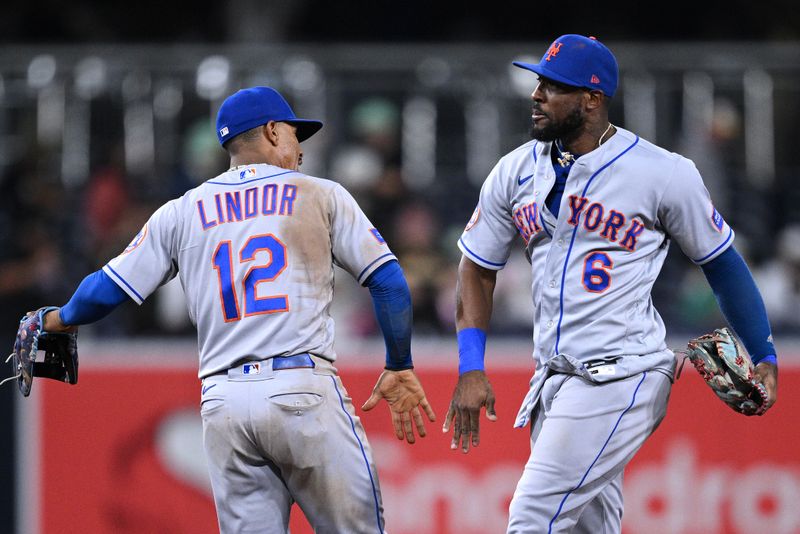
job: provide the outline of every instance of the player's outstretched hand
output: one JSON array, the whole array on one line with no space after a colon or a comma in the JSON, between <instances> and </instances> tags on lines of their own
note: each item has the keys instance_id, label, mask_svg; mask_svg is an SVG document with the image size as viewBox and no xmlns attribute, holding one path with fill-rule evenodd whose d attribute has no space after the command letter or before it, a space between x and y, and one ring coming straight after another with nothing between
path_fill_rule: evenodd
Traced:
<instances>
[{"instance_id":1,"label":"player's outstretched hand","mask_svg":"<svg viewBox=\"0 0 800 534\"><path fill-rule=\"evenodd\" d=\"M758 415L762 415L777 401L777 387L778 373L777 366L768 362L762 362L757 364L755 368L756 380L762 383L767 392L767 398L765 407Z\"/></svg>"},{"instance_id":2,"label":"player's outstretched hand","mask_svg":"<svg viewBox=\"0 0 800 534\"><path fill-rule=\"evenodd\" d=\"M375 407L381 399L385 399L389 405L392 421L396 435L399 440L405 439L410 444L415 443L414 425L420 437L427 436L420 408L424 411L428 419L432 422L436 420L435 413L427 400L421 383L412 369L398 371L386 370L380 376L369 398L362 407L363 410L368 411Z\"/></svg>"},{"instance_id":3,"label":"player's outstretched hand","mask_svg":"<svg viewBox=\"0 0 800 534\"><path fill-rule=\"evenodd\" d=\"M451 450L457 449L460 441L463 452L468 453L470 444L474 446L479 446L479 421L481 407L485 406L487 418L492 421L497 421L495 409L495 397L490 383L484 371L477 370L467 372L460 376L453 395L443 427L443 432L448 432L453 422L453 438L451 444Z\"/></svg>"}]
</instances>

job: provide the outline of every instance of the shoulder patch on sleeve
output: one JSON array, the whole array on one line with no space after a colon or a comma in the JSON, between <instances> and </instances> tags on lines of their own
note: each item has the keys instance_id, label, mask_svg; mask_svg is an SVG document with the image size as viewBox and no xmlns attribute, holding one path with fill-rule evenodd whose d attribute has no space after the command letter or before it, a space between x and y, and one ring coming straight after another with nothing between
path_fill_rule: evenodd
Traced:
<instances>
[{"instance_id":1,"label":"shoulder patch on sleeve","mask_svg":"<svg viewBox=\"0 0 800 534\"><path fill-rule=\"evenodd\" d=\"M146 222L139 232L121 254L126 254L132 251L140 245L145 239L147 235L147 224Z\"/></svg>"},{"instance_id":2,"label":"shoulder patch on sleeve","mask_svg":"<svg viewBox=\"0 0 800 534\"><path fill-rule=\"evenodd\" d=\"M480 217L480 206L477 206L472 215L465 228L465 232L471 230L478 221Z\"/></svg>"},{"instance_id":3,"label":"shoulder patch on sleeve","mask_svg":"<svg viewBox=\"0 0 800 534\"><path fill-rule=\"evenodd\" d=\"M384 239L376 228L374 228L370 229L370 231L373 236L378 242L380 244L384 244L386 243Z\"/></svg>"},{"instance_id":4,"label":"shoulder patch on sleeve","mask_svg":"<svg viewBox=\"0 0 800 534\"><path fill-rule=\"evenodd\" d=\"M722 232L725 222L723 218L712 204L711 222L714 227L718 232Z\"/></svg>"}]
</instances>

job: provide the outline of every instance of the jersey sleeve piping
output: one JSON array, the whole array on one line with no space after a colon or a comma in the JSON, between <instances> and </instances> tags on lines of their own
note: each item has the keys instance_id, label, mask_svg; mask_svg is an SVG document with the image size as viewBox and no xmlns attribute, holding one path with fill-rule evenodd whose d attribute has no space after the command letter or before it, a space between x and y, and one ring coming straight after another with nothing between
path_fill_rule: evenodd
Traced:
<instances>
[{"instance_id":1,"label":"jersey sleeve piping","mask_svg":"<svg viewBox=\"0 0 800 534\"><path fill-rule=\"evenodd\" d=\"M103 267L103 271L126 293L135 301L140 305L144 302L144 298L121 276L109 265L107 264Z\"/></svg>"},{"instance_id":2,"label":"jersey sleeve piping","mask_svg":"<svg viewBox=\"0 0 800 534\"><path fill-rule=\"evenodd\" d=\"M360 284L376 269L380 266L387 262L391 260L395 260L396 258L393 253L389 252L384 254L380 256L374 260L361 271L357 278L357 282Z\"/></svg>"},{"instance_id":3,"label":"jersey sleeve piping","mask_svg":"<svg viewBox=\"0 0 800 534\"><path fill-rule=\"evenodd\" d=\"M705 256L699 259L692 259L694 264L701 265L710 261L721 254L725 250L729 247L732 242L734 234L733 230L729 226L729 232L724 242L717 247L711 252Z\"/></svg>"},{"instance_id":4,"label":"jersey sleeve piping","mask_svg":"<svg viewBox=\"0 0 800 534\"><path fill-rule=\"evenodd\" d=\"M500 270L505 266L507 262L498 263L496 262L492 262L483 258L471 251L463 241L463 238L459 238L458 245L462 252L466 255L476 263L488 269L495 270Z\"/></svg>"}]
</instances>

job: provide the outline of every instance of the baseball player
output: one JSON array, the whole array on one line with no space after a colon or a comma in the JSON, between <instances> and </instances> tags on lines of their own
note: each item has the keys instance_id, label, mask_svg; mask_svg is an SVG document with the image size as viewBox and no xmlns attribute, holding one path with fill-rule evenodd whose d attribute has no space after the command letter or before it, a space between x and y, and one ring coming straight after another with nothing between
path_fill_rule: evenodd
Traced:
<instances>
[{"instance_id":1,"label":"baseball player","mask_svg":"<svg viewBox=\"0 0 800 534\"><path fill-rule=\"evenodd\" d=\"M532 140L501 158L482 187L478 206L457 244L463 253L458 276L457 313L459 377L443 429L453 427L452 450L479 445L479 414L483 406L489 420L496 421L494 393L484 371L484 352L497 270L504 268L516 235L520 237L533 271L534 347L535 372L514 426L530 425L531 453L511 502L508 533L605 532L621 532L623 469L664 417L675 369L675 357L665 344L665 327L649 296L672 240L704 271L725 316L757 363L756 373L768 392L768 406L776 401L778 368L765 308L747 266L732 245L735 234L714 206L692 161L667 151L608 121L608 105L617 88L618 68L614 54L595 38L565 34L553 42L537 64L514 63L539 75L532 97Z\"/></svg>"},{"instance_id":2,"label":"baseball player","mask_svg":"<svg viewBox=\"0 0 800 534\"><path fill-rule=\"evenodd\" d=\"M370 410L383 398L388 401L397 438L415 443L415 432L425 437L422 411L432 422L436 417L413 370L410 343L412 318L410 294L402 270L380 233L370 223L351 195L337 183L301 174L302 151L299 144L322 128L322 122L297 118L283 97L271 87L256 87L240 90L224 101L217 116L217 137L232 159L230 169L158 208L127 248L97 272L86 278L66 306L45 316L44 330L53 332L74 330L76 325L95 321L129 298L139 304L158 287L178 275L185 290L190 316L197 328L204 444L221 533L287 533L290 507L296 501L317 533L381 533L385 529L380 488L367 437L334 366L334 325L328 311L333 297L334 263L369 288L386 345L386 366L363 409Z\"/></svg>"}]
</instances>

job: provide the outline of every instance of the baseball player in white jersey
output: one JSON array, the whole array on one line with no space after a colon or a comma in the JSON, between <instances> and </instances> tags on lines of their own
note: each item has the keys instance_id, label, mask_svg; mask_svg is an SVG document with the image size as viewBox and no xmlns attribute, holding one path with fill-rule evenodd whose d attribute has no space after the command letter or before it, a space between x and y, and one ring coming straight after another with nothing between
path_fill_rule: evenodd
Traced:
<instances>
[{"instance_id":1,"label":"baseball player in white jersey","mask_svg":"<svg viewBox=\"0 0 800 534\"><path fill-rule=\"evenodd\" d=\"M320 122L297 118L281 95L270 87L254 87L236 92L221 105L217 121L218 140L231 156L231 169L158 208L124 252L84 280L67 306L45 316L45 331L61 331L96 320L128 298L140 303L163 283L179 275L198 334L204 443L221 533L285 533L288 529L290 506L296 501L317 533L381 533L385 529L380 488L367 437L334 366L334 323L328 312L333 296L335 263L370 289L387 347L386 368L363 408L372 409L382 397L388 401L397 437L414 443L416 433L426 435L421 410L432 422L436 417L413 370L410 348L411 302L407 284L393 253L350 195L340 184L300 173L302 154L299 143L322 128Z\"/></svg>"},{"instance_id":2,"label":"baseball player in white jersey","mask_svg":"<svg viewBox=\"0 0 800 534\"><path fill-rule=\"evenodd\" d=\"M509 153L497 163L482 188L478 205L458 243L463 255L459 269L457 310L460 374L443 430L454 429L451 448L466 451L479 443L479 414L484 406L489 420L496 420L493 392L484 370L483 358L496 275L505 265L515 240L520 237L532 267L535 372L514 426L530 425L531 453L511 502L508 533L541 533L548 532L617 533L621 531L623 469L665 415L676 359L665 343L665 327L649 296L673 239L705 273L725 315L757 362L756 372L768 391L770 407L778 394L776 356L763 303L747 267L732 245L734 232L716 210L693 163L608 122L608 104L617 87L618 67L612 52L594 38L564 34L550 46L538 64L514 63L540 76L532 97L532 140Z\"/></svg>"}]
</instances>

